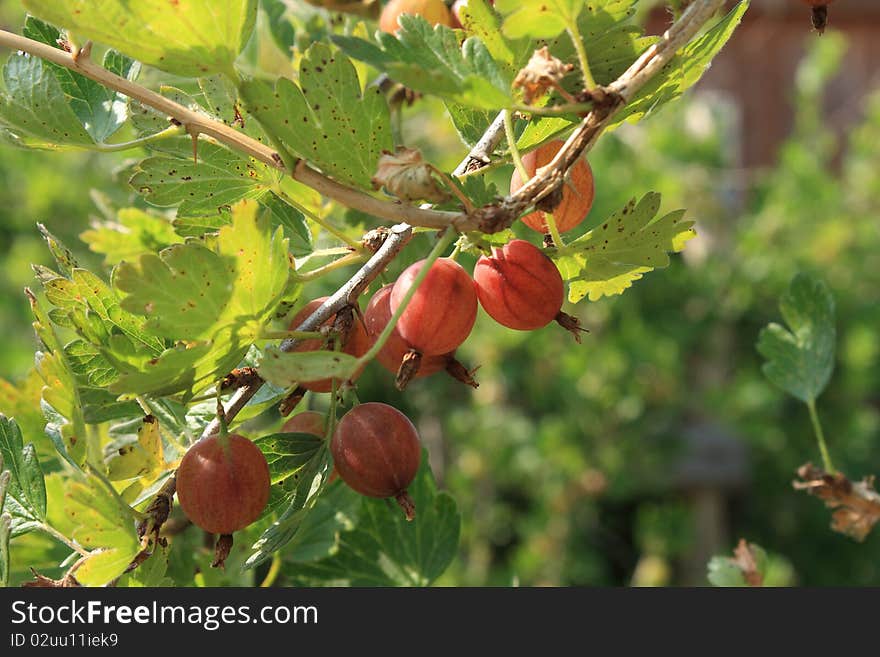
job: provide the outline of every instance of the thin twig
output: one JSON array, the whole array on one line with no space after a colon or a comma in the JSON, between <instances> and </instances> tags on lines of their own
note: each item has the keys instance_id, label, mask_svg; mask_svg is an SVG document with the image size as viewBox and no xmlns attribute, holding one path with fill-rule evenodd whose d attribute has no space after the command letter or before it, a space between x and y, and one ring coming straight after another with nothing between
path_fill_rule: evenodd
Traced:
<instances>
[{"instance_id":1,"label":"thin twig","mask_svg":"<svg viewBox=\"0 0 880 657\"><path fill-rule=\"evenodd\" d=\"M76 72L158 111L181 125L195 138L206 135L275 169L286 170L282 157L276 150L221 122L183 106L166 97L107 70L92 61L85 49L73 53L0 29L0 46L34 55ZM326 177L300 160L289 174L296 179L347 206L390 221L441 228L464 219L465 214L437 211L375 198L361 191L341 184Z\"/></svg>"}]
</instances>

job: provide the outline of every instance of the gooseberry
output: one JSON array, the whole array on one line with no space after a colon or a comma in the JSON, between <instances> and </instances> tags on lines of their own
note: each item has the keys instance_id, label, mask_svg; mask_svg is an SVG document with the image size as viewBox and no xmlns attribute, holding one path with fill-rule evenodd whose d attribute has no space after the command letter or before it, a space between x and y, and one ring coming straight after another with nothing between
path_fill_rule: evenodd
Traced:
<instances>
[{"instance_id":1,"label":"gooseberry","mask_svg":"<svg viewBox=\"0 0 880 657\"><path fill-rule=\"evenodd\" d=\"M396 326L401 337L423 356L442 355L453 351L466 340L475 322L477 310L477 295L473 281L464 269L456 262L448 258L441 258L434 262L425 278L408 303ZM425 265L425 261L421 260L407 267L394 284L390 296L390 309L394 314L411 287L414 280Z\"/></svg>"},{"instance_id":2,"label":"gooseberry","mask_svg":"<svg viewBox=\"0 0 880 657\"><path fill-rule=\"evenodd\" d=\"M408 520L413 520L415 513L414 502L406 490L415 477L421 460L421 447L417 431L411 421L400 411L384 403L371 402L358 405L343 416L335 430L330 444L336 470L343 481L354 490L364 495L377 498L395 498L403 509Z\"/></svg>"},{"instance_id":3,"label":"gooseberry","mask_svg":"<svg viewBox=\"0 0 880 657\"><path fill-rule=\"evenodd\" d=\"M432 25L441 24L452 27L452 15L443 0L391 0L383 9L379 21L379 29L388 33L396 33L400 28L398 21L399 16L403 14L419 15Z\"/></svg>"},{"instance_id":4,"label":"gooseberry","mask_svg":"<svg viewBox=\"0 0 880 657\"><path fill-rule=\"evenodd\" d=\"M224 436L215 435L195 443L185 454L178 469L176 487L179 503L186 516L196 525L208 532L226 535L247 527L259 517L268 502L271 483L269 469L265 456L253 442L238 434L229 434Z\"/></svg>"},{"instance_id":5,"label":"gooseberry","mask_svg":"<svg viewBox=\"0 0 880 657\"><path fill-rule=\"evenodd\" d=\"M595 191L592 170L585 158L580 158L571 169L562 190L561 200L554 210L553 215L558 231L563 233L579 225L585 218L592 207ZM534 176L537 169L545 166L551 162L564 143L560 140L554 140L524 155L521 160L529 176ZM548 230L544 211L537 210L522 217L522 221L533 230L546 234ZM510 192L515 194L524 184L517 170L515 170L510 180Z\"/></svg>"}]
</instances>

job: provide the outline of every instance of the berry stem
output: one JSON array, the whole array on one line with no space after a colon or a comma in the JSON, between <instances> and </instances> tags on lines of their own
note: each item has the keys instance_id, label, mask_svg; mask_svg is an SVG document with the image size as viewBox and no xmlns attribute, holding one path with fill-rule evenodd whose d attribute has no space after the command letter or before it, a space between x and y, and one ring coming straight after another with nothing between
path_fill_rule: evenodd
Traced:
<instances>
[{"instance_id":1,"label":"berry stem","mask_svg":"<svg viewBox=\"0 0 880 657\"><path fill-rule=\"evenodd\" d=\"M510 153L514 164L523 182L527 181L531 178L523 162L516 144L516 139L511 110L504 110L503 112L505 133L509 148Z\"/></svg>"},{"instance_id":2,"label":"berry stem","mask_svg":"<svg viewBox=\"0 0 880 657\"><path fill-rule=\"evenodd\" d=\"M558 228L553 213L548 213L544 212L544 217L549 233L558 252L564 252L566 247Z\"/></svg>"},{"instance_id":3,"label":"berry stem","mask_svg":"<svg viewBox=\"0 0 880 657\"><path fill-rule=\"evenodd\" d=\"M425 260L424 265L414 279L410 287L396 310L392 315L385 327L369 350L358 360L356 368L363 367L377 356L391 335L399 319L417 290L426 277L433 263L438 259L457 236L455 231L447 229L441 236Z\"/></svg>"},{"instance_id":4,"label":"berry stem","mask_svg":"<svg viewBox=\"0 0 880 657\"><path fill-rule=\"evenodd\" d=\"M395 499L404 512L407 521L412 521L415 517L416 509L414 501L407 491L405 490L396 495Z\"/></svg>"},{"instance_id":5,"label":"berry stem","mask_svg":"<svg viewBox=\"0 0 880 657\"><path fill-rule=\"evenodd\" d=\"M567 28L567 32L573 44L577 54L586 90L591 90L597 86L591 72L587 53L583 43L583 39L579 30L576 19L571 21Z\"/></svg>"}]
</instances>

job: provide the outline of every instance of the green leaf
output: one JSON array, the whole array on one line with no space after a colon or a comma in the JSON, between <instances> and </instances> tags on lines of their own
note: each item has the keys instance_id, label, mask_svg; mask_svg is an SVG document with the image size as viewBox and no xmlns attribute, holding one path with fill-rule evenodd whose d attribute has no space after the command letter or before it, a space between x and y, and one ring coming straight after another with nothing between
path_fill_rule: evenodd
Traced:
<instances>
[{"instance_id":1,"label":"green leaf","mask_svg":"<svg viewBox=\"0 0 880 657\"><path fill-rule=\"evenodd\" d=\"M283 142L291 151L340 181L371 190L371 180L382 152L393 148L389 113L385 97L377 87L362 92L357 72L349 59L340 53L334 52L325 44L316 43L307 51L300 64L299 86L285 78L279 79L275 87L264 81L247 81L242 87L242 94L250 110L269 131Z\"/></svg>"},{"instance_id":2,"label":"green leaf","mask_svg":"<svg viewBox=\"0 0 880 657\"><path fill-rule=\"evenodd\" d=\"M591 302L606 296L621 294L645 273L670 265L669 252L680 252L688 240L694 237L693 221L683 221L684 209L657 218L661 195L652 192L645 195L637 205L634 198L620 211L614 213L603 223L568 245L556 262L564 279L570 282L569 300L576 303L588 295Z\"/></svg>"},{"instance_id":3,"label":"green leaf","mask_svg":"<svg viewBox=\"0 0 880 657\"><path fill-rule=\"evenodd\" d=\"M362 497L342 482L338 481L328 485L324 493L320 495L311 511L305 517L300 527L289 543L283 548L285 561L300 563L312 562L332 555L337 551L341 532L353 530L362 504Z\"/></svg>"},{"instance_id":4,"label":"green leaf","mask_svg":"<svg viewBox=\"0 0 880 657\"><path fill-rule=\"evenodd\" d=\"M249 38L256 18L257 0L227 0L218 3L214 0L139 0L135 2L123 0L23 0L24 7L31 13L45 20L72 30L78 35L110 46L144 63L174 74L192 77L203 76L213 73L232 73L235 59Z\"/></svg>"},{"instance_id":5,"label":"green leaf","mask_svg":"<svg viewBox=\"0 0 880 657\"><path fill-rule=\"evenodd\" d=\"M48 69L55 76L66 96L67 102L85 130L96 143L104 143L116 132L127 119L128 111L128 102L125 96L67 68L48 63ZM26 20L23 35L58 48L57 42L61 35L58 29L29 15ZM104 67L125 78L134 79L139 71L139 65L131 59L111 50L106 53L103 62Z\"/></svg>"},{"instance_id":6,"label":"green leaf","mask_svg":"<svg viewBox=\"0 0 880 657\"><path fill-rule=\"evenodd\" d=\"M76 575L77 581L84 586L99 587L104 586L122 574L132 561L133 557L137 554L137 549L133 550L129 548L110 548L92 552L77 570Z\"/></svg>"},{"instance_id":7,"label":"green leaf","mask_svg":"<svg viewBox=\"0 0 880 657\"><path fill-rule=\"evenodd\" d=\"M505 15L503 26L503 33L510 38L530 37L534 39L551 38L565 30L567 25L575 22L584 4L583 0L496 0L495 7L500 13Z\"/></svg>"},{"instance_id":8,"label":"green leaf","mask_svg":"<svg viewBox=\"0 0 880 657\"><path fill-rule=\"evenodd\" d=\"M286 352L271 344L264 349L261 363L258 370L262 378L280 387L290 387L298 383L333 378L341 380L348 380L354 375L357 365L357 358L343 352L330 351Z\"/></svg>"},{"instance_id":9,"label":"green leaf","mask_svg":"<svg viewBox=\"0 0 880 657\"><path fill-rule=\"evenodd\" d=\"M288 240L290 253L295 257L303 257L310 254L314 249L311 233L303 215L300 211L290 205L274 194L270 194L261 198L260 203L268 217L271 226L283 226L285 236Z\"/></svg>"},{"instance_id":10,"label":"green leaf","mask_svg":"<svg viewBox=\"0 0 880 657\"><path fill-rule=\"evenodd\" d=\"M86 548L94 550L88 561L77 570L77 580L86 585L99 586L107 583L122 573L140 549L132 509L110 492L104 484L94 476L89 476L85 481L69 480L64 493L64 511L72 528L71 537ZM80 572L88 565L85 573Z\"/></svg>"},{"instance_id":11,"label":"green leaf","mask_svg":"<svg viewBox=\"0 0 880 657\"><path fill-rule=\"evenodd\" d=\"M727 42L740 22L749 5L749 0L742 0L733 10L701 36L688 44L674 57L643 87L629 103L616 114L608 129L613 129L625 120L635 122L654 112L664 104L677 98L700 79L714 58Z\"/></svg>"},{"instance_id":12,"label":"green leaf","mask_svg":"<svg viewBox=\"0 0 880 657\"><path fill-rule=\"evenodd\" d=\"M323 439L314 435L297 433L275 433L259 437L252 442L260 448L266 458L269 467L272 484L277 484L292 476L296 476L316 455L325 445Z\"/></svg>"},{"instance_id":13,"label":"green leaf","mask_svg":"<svg viewBox=\"0 0 880 657\"><path fill-rule=\"evenodd\" d=\"M331 459L327 443L322 441L321 447L312 456L297 472L294 478L289 478L285 483L292 482L292 488L287 489L286 499L271 504L272 508L276 509L286 504L286 508L272 525L266 529L253 546L252 551L245 564L245 568L252 568L271 558L272 554L283 547L295 538L326 485L331 469Z\"/></svg>"},{"instance_id":14,"label":"green leaf","mask_svg":"<svg viewBox=\"0 0 880 657\"><path fill-rule=\"evenodd\" d=\"M715 556L708 562L708 571L707 576L708 580L713 586L720 587L744 587L747 585L743 573L735 564L731 558L723 556Z\"/></svg>"},{"instance_id":15,"label":"green leaf","mask_svg":"<svg viewBox=\"0 0 880 657\"><path fill-rule=\"evenodd\" d=\"M355 528L340 535L338 551L333 555L317 562L300 564L296 570L296 578L300 583L310 585L385 586L427 586L442 574L457 554L461 520L454 499L444 492L438 492L424 451L419 473L408 489L416 504L416 518L411 522L407 522L403 512L393 501L364 498Z\"/></svg>"},{"instance_id":16,"label":"green leaf","mask_svg":"<svg viewBox=\"0 0 880 657\"><path fill-rule=\"evenodd\" d=\"M27 146L48 148L60 145L84 147L92 145L93 141L68 103L66 94L54 73L54 65L37 57L22 53L17 53L10 56L3 69L5 92L0 99L0 124L13 134L17 142Z\"/></svg>"},{"instance_id":17,"label":"green leaf","mask_svg":"<svg viewBox=\"0 0 880 657\"><path fill-rule=\"evenodd\" d=\"M158 155L147 158L140 162L129 182L149 203L161 207L177 207L178 216L216 215L236 202L245 199L259 198L276 183L277 173L264 164L231 151L220 145L200 140L198 148L198 162L193 161L191 154L184 158L167 155Z\"/></svg>"},{"instance_id":18,"label":"green leaf","mask_svg":"<svg viewBox=\"0 0 880 657\"><path fill-rule=\"evenodd\" d=\"M42 392L41 408L46 420L45 431L62 457L78 469L85 462L87 443L87 437L79 394L74 376L62 354L37 352L35 359L37 370L46 385Z\"/></svg>"},{"instance_id":19,"label":"green leaf","mask_svg":"<svg viewBox=\"0 0 880 657\"><path fill-rule=\"evenodd\" d=\"M773 322L760 332L757 348L767 361L761 369L769 380L783 390L806 403L813 402L826 387L834 369L836 338L834 298L823 280L801 272L792 281L789 288L780 301L780 310L789 330Z\"/></svg>"},{"instance_id":20,"label":"green leaf","mask_svg":"<svg viewBox=\"0 0 880 657\"><path fill-rule=\"evenodd\" d=\"M167 248L158 255L145 254L135 263L122 262L114 271L114 285L128 295L122 301L123 309L148 316L148 329L171 339L190 341L215 338L221 330L231 331L235 336L233 351L239 354L243 339L255 337L261 325L272 313L284 294L289 276L286 241L281 228L271 232L267 215L257 213L257 203L242 201L233 209L233 223L221 229L213 250L195 239Z\"/></svg>"},{"instance_id":21,"label":"green leaf","mask_svg":"<svg viewBox=\"0 0 880 657\"><path fill-rule=\"evenodd\" d=\"M64 274L69 276L78 265L77 261L71 250L67 247L46 228L42 223L38 223L37 226L60 270Z\"/></svg>"},{"instance_id":22,"label":"green leaf","mask_svg":"<svg viewBox=\"0 0 880 657\"><path fill-rule=\"evenodd\" d=\"M467 106L488 110L497 110L510 106L513 102L510 87L513 76L511 69L496 62L485 45L478 38L468 38L460 45L456 32L444 26L433 27L420 16L402 15L399 20L402 29L395 35L379 34L381 48L371 42L354 37L336 36L332 40L351 56L387 73L393 80L410 88Z\"/></svg>"},{"instance_id":23,"label":"green leaf","mask_svg":"<svg viewBox=\"0 0 880 657\"><path fill-rule=\"evenodd\" d=\"M173 244L179 243L183 240L175 233L173 225L165 218L150 214L140 209L131 207L118 210L116 221L94 221L91 228L80 234L80 239L87 243L91 251L104 255L104 264L114 265L123 260L131 260L144 253L156 252Z\"/></svg>"},{"instance_id":24,"label":"green leaf","mask_svg":"<svg viewBox=\"0 0 880 657\"><path fill-rule=\"evenodd\" d=\"M42 472L33 443L24 444L19 427L15 420L0 414L0 455L3 465L12 474L6 490L7 502L11 499L18 503L16 508L26 513L29 520L44 521L46 517L46 489Z\"/></svg>"},{"instance_id":25,"label":"green leaf","mask_svg":"<svg viewBox=\"0 0 880 657\"><path fill-rule=\"evenodd\" d=\"M75 340L64 347L64 355L73 372L80 379L95 387L104 387L115 381L118 376L116 369L105 357L99 347L85 340Z\"/></svg>"},{"instance_id":26,"label":"green leaf","mask_svg":"<svg viewBox=\"0 0 880 657\"><path fill-rule=\"evenodd\" d=\"M222 321L223 312L231 297L234 274L216 253L196 240L165 248L159 255L144 254L135 263L123 262L114 270L113 285L128 296L122 298L121 307L128 312L146 315L148 329L158 335L172 339L197 340L212 334L218 321Z\"/></svg>"},{"instance_id":27,"label":"green leaf","mask_svg":"<svg viewBox=\"0 0 880 657\"><path fill-rule=\"evenodd\" d=\"M262 0L262 6L265 13L270 33L277 47L285 54L289 54L292 48L295 44L295 31L293 25L286 17L288 6L281 0Z\"/></svg>"},{"instance_id":28,"label":"green leaf","mask_svg":"<svg viewBox=\"0 0 880 657\"><path fill-rule=\"evenodd\" d=\"M532 44L525 40L515 43L510 41L501 31L502 20L485 0L472 0L458 9L458 17L464 28L469 34L479 38L495 61L508 66L514 71L524 61L530 56L529 50Z\"/></svg>"}]
</instances>

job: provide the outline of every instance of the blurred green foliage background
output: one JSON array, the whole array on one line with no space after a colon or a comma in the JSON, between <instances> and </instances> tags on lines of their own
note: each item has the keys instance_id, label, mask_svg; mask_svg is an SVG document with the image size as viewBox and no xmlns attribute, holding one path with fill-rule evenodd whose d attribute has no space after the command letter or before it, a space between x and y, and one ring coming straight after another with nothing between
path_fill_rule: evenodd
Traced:
<instances>
[{"instance_id":1,"label":"blurred green foliage background","mask_svg":"<svg viewBox=\"0 0 880 657\"><path fill-rule=\"evenodd\" d=\"M597 181L597 198L585 230L649 189L662 192L665 212L685 206L698 223L699 236L667 270L650 273L622 296L570 308L591 331L579 347L557 326L530 334L505 330L483 314L459 358L480 367L476 392L440 375L416 382L401 395L385 372L373 367L359 382L359 398L393 403L416 420L438 479L456 498L464 520L460 556L439 583L449 585L554 585L705 584L706 558L716 551L729 552L740 536L765 547L772 556L772 583L813 585L880 585L880 539L876 532L861 545L829 530L829 513L819 501L791 489L796 467L818 457L805 408L776 389L763 377L754 345L761 326L779 319L777 301L796 271L808 270L825 277L837 300L839 342L837 370L819 405L835 463L853 479L880 471L880 216L880 91L864 100L864 121L842 141L823 125L822 94L847 45L841 36L831 33L815 42L796 79L796 121L773 169L740 169L736 158L739 135L735 109L722 96L697 92L637 127L627 126L603 138L590 157ZM11 381L24 376L32 362L34 345L23 287L32 284L31 262L49 262L34 223L44 222L92 267L100 260L75 239L97 212L92 188L125 200L130 193L113 173L136 155L29 152L4 147L0 153L0 376ZM408 110L405 135L439 165L453 167L464 152L438 105L425 101ZM17 26L17 10L3 8L1 22ZM502 190L510 171L496 173ZM407 247L412 260L421 244ZM702 468L696 479L686 466Z\"/></svg>"}]
</instances>

